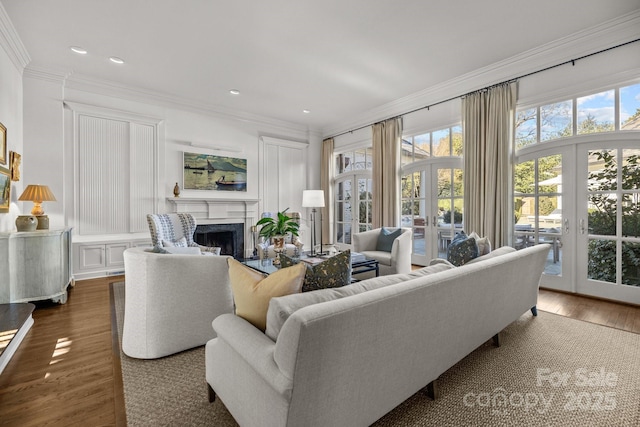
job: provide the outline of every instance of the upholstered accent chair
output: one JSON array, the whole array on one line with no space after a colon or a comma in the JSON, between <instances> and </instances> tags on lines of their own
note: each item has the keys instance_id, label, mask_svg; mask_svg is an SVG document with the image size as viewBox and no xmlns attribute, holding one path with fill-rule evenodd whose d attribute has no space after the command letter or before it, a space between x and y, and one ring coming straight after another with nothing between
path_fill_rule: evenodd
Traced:
<instances>
[{"instance_id":1,"label":"upholstered accent chair","mask_svg":"<svg viewBox=\"0 0 640 427\"><path fill-rule=\"evenodd\" d=\"M172 247L196 247L205 252L211 252L217 255L220 255L220 248L203 246L192 240L197 226L195 218L191 214L185 213L170 213L168 214L147 214L147 220L151 235L152 245L157 248Z\"/></svg>"},{"instance_id":2,"label":"upholstered accent chair","mask_svg":"<svg viewBox=\"0 0 640 427\"><path fill-rule=\"evenodd\" d=\"M410 228L379 228L359 233L353 234L353 248L354 252L361 253L369 258L376 259L379 263L379 269L380 275L387 275L399 273L406 274L411 272L411 237L412 233ZM398 236L389 241L385 242L384 232L396 233L400 230Z\"/></svg>"}]
</instances>

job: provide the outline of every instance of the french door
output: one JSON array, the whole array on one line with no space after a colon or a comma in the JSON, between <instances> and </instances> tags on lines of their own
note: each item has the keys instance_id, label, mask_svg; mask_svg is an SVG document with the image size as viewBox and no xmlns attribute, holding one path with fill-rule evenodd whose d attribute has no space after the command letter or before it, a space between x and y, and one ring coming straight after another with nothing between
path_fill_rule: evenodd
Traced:
<instances>
[{"instance_id":1,"label":"french door","mask_svg":"<svg viewBox=\"0 0 640 427\"><path fill-rule=\"evenodd\" d=\"M514 215L513 246L518 249L543 243L547 243L551 245L541 282L541 286L573 293L572 270L574 256L574 217L575 171L572 160L575 156L573 147L565 147L552 148L518 156L514 172Z\"/></svg>"},{"instance_id":2,"label":"french door","mask_svg":"<svg viewBox=\"0 0 640 427\"><path fill-rule=\"evenodd\" d=\"M447 248L456 231L461 231L463 226L462 211L463 196L462 167L462 159L456 157L431 159L423 162L412 163L403 169L401 194L402 198L402 226L411 228L413 232L412 263L418 265L427 265L432 258L446 258Z\"/></svg>"},{"instance_id":3,"label":"french door","mask_svg":"<svg viewBox=\"0 0 640 427\"><path fill-rule=\"evenodd\" d=\"M605 298L640 304L640 142L637 137L623 140L588 143L578 148L578 182L584 183L578 194L578 262L577 292Z\"/></svg>"}]
</instances>

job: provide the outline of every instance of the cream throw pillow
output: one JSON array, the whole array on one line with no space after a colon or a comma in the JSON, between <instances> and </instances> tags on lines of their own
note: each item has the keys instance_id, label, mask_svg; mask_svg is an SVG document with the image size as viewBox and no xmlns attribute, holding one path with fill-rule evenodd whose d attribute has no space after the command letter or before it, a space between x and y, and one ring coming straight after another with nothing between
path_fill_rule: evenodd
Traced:
<instances>
[{"instance_id":1,"label":"cream throw pillow","mask_svg":"<svg viewBox=\"0 0 640 427\"><path fill-rule=\"evenodd\" d=\"M248 321L264 332L266 325L266 320L269 303L272 297L277 297L301 292L302 286L306 271L306 265L301 263L280 270L266 277L261 273L246 266L230 257L228 261L229 269L229 275L236 308L236 314Z\"/></svg>"}]
</instances>

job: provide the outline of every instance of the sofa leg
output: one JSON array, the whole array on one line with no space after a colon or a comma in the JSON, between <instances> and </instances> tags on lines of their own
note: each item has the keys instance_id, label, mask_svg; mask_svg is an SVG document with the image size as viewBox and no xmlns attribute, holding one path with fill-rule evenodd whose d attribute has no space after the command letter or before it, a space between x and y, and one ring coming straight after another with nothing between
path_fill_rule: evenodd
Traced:
<instances>
[{"instance_id":1,"label":"sofa leg","mask_svg":"<svg viewBox=\"0 0 640 427\"><path fill-rule=\"evenodd\" d=\"M215 401L216 395L215 391L212 388L209 384L207 384L208 392L208 397L209 403L213 403Z\"/></svg>"},{"instance_id":2,"label":"sofa leg","mask_svg":"<svg viewBox=\"0 0 640 427\"><path fill-rule=\"evenodd\" d=\"M437 380L434 380L428 384L427 385L423 390L423 391L427 396L433 400L435 400L440 397L439 396L439 389L437 384Z\"/></svg>"},{"instance_id":3,"label":"sofa leg","mask_svg":"<svg viewBox=\"0 0 640 427\"><path fill-rule=\"evenodd\" d=\"M537 316L538 314L536 305L535 307L534 305L531 309L532 314L533 316Z\"/></svg>"},{"instance_id":4,"label":"sofa leg","mask_svg":"<svg viewBox=\"0 0 640 427\"><path fill-rule=\"evenodd\" d=\"M494 346L499 347L501 346L501 334L500 332L496 334L492 337L492 338Z\"/></svg>"}]
</instances>

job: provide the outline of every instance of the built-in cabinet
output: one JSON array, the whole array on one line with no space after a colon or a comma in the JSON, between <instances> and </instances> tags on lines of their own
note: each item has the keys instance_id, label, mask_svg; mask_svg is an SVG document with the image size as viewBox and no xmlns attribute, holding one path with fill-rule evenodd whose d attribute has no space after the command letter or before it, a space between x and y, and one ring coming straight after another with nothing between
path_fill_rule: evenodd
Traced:
<instances>
[{"instance_id":1,"label":"built-in cabinet","mask_svg":"<svg viewBox=\"0 0 640 427\"><path fill-rule=\"evenodd\" d=\"M133 247L150 246L151 242L150 238L139 238L127 239L117 236L109 240L100 242L92 241L83 242L81 238L73 243L73 252L74 256L73 265L74 277L77 279L85 279L104 276L124 274L124 258L123 254L126 249Z\"/></svg>"},{"instance_id":2,"label":"built-in cabinet","mask_svg":"<svg viewBox=\"0 0 640 427\"><path fill-rule=\"evenodd\" d=\"M67 287L72 284L71 263L71 228L64 229L42 230L31 232L22 232L0 233L0 271L2 275L0 279L0 303L13 303L51 299L56 302L65 303L67 299Z\"/></svg>"}]
</instances>

